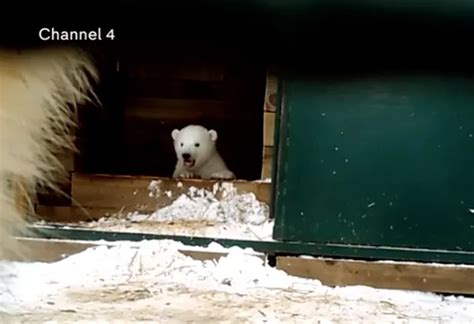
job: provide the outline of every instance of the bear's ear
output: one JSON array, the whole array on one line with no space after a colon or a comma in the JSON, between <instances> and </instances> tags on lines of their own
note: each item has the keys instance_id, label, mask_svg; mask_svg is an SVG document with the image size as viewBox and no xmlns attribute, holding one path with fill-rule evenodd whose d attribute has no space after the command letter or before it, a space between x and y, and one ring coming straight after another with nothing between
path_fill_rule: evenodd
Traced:
<instances>
[{"instance_id":1,"label":"bear's ear","mask_svg":"<svg viewBox=\"0 0 474 324\"><path fill-rule=\"evenodd\" d=\"M177 137L180 131L178 129L174 129L171 134L174 141L175 140L176 140Z\"/></svg>"},{"instance_id":2,"label":"bear's ear","mask_svg":"<svg viewBox=\"0 0 474 324\"><path fill-rule=\"evenodd\" d=\"M215 141L217 140L218 136L216 131L214 130L209 130L209 133L211 137L212 141L216 142Z\"/></svg>"}]
</instances>

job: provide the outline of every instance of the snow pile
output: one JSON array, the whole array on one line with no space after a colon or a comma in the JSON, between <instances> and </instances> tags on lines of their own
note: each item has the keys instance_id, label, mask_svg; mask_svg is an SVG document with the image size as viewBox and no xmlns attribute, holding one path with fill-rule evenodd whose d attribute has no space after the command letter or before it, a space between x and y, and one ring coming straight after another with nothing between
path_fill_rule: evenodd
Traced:
<instances>
[{"instance_id":1,"label":"snow pile","mask_svg":"<svg viewBox=\"0 0 474 324\"><path fill-rule=\"evenodd\" d=\"M272 241L274 221L269 218L269 206L265 203L258 200L254 193L240 192L230 183L225 182L214 184L212 191L202 188L190 187L167 206L158 209L154 212L149 214L143 214L137 211L123 216L104 217L94 222L81 223L85 227L109 231L121 231L170 235L184 235L220 238L258 240ZM149 188L149 196L158 198L163 196L172 197L171 191L161 189L161 180L150 181ZM183 183L177 182L178 188L183 188Z\"/></svg>"},{"instance_id":2,"label":"snow pile","mask_svg":"<svg viewBox=\"0 0 474 324\"><path fill-rule=\"evenodd\" d=\"M257 200L253 193L238 193L237 189L230 183L224 183L220 186L214 185L213 192L202 188L201 189L191 186L186 193L181 194L172 204L156 211L150 215L142 215L135 213L128 216L128 219L133 221L150 220L162 222L183 220L190 221L204 221L224 223L238 223L256 225L261 225L269 219L269 206ZM159 195L159 191L151 185L154 195ZM219 200L217 195L221 195Z\"/></svg>"},{"instance_id":3,"label":"snow pile","mask_svg":"<svg viewBox=\"0 0 474 324\"><path fill-rule=\"evenodd\" d=\"M105 282L109 285L117 285L141 279L146 281L148 290L153 291L171 285L185 285L190 288L220 290L230 292L243 292L251 288L263 287L289 289L296 283L308 280L290 277L284 272L267 266L262 258L252 250L235 247L227 249L213 242L209 248L229 254L217 260L198 261L178 252L185 247L182 243L169 240L162 241L120 242L112 246L97 246L54 263L11 263L6 267L7 262L0 262L0 299L4 304L0 303L0 312L9 305L15 308L9 307L3 311L19 310L23 307L32 307L52 294L58 293L67 288L75 289L87 287L88 289L101 287ZM315 280L312 285L320 287L320 282Z\"/></svg>"}]
</instances>

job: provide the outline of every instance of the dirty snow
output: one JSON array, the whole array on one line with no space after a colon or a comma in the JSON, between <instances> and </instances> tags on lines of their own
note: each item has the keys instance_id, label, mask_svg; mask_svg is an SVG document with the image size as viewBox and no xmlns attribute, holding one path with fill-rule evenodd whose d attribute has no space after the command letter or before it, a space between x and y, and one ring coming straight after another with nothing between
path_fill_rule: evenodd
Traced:
<instances>
[{"instance_id":1,"label":"dirty snow","mask_svg":"<svg viewBox=\"0 0 474 324\"><path fill-rule=\"evenodd\" d=\"M143 232L159 234L176 235L186 235L235 239L262 240L271 241L274 222L269 217L269 206L265 203L258 201L254 193L241 193L230 183L216 183L211 191L201 188L191 187L177 198L169 205L161 208L150 214L142 214L138 212L129 213L123 217L106 217L94 222L83 223L82 225L90 228L113 231ZM171 197L171 191L160 191L160 181L151 181L148 188L150 197L157 197L164 195Z\"/></svg>"},{"instance_id":2,"label":"dirty snow","mask_svg":"<svg viewBox=\"0 0 474 324\"><path fill-rule=\"evenodd\" d=\"M7 313L1 322L45 322L49 321L66 322L104 322L125 323L140 321L144 322L189 323L412 323L474 323L474 299L458 297L445 297L428 293L375 289L361 286L332 288L324 286L318 281L289 276L284 272L268 266L257 254L248 249L232 248L226 250L230 253L216 261L198 261L179 253L179 249L186 248L183 244L173 241L115 242L113 246L98 246L54 263L0 263L0 310ZM225 249L215 244L210 247L215 250Z\"/></svg>"}]
</instances>

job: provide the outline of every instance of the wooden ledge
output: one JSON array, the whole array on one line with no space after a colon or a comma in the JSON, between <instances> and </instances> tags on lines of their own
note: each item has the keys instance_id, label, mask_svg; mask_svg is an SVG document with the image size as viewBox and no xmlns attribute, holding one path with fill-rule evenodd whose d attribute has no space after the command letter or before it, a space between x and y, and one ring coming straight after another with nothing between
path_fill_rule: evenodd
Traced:
<instances>
[{"instance_id":1,"label":"wooden ledge","mask_svg":"<svg viewBox=\"0 0 474 324\"><path fill-rule=\"evenodd\" d=\"M320 280L324 285L333 286L340 286L363 285L376 288L414 290L429 292L464 294L474 295L474 266L430 264L397 262L385 262L326 259L309 259L298 257L277 257L277 268L291 275Z\"/></svg>"},{"instance_id":2,"label":"wooden ledge","mask_svg":"<svg viewBox=\"0 0 474 324\"><path fill-rule=\"evenodd\" d=\"M72 173L71 188L72 206L37 206L36 212L40 218L49 221L56 221L67 220L67 222L75 222L93 220L109 215L132 212L151 213L170 204L178 197L192 187L201 188L213 191L216 186L222 188L224 184L229 183L240 192L254 193L257 200L269 204L271 197L271 184L265 182L236 180L238 181L215 181L195 179L175 179L159 177L97 174L86 174ZM153 180L155 191L149 189Z\"/></svg>"},{"instance_id":3,"label":"wooden ledge","mask_svg":"<svg viewBox=\"0 0 474 324\"><path fill-rule=\"evenodd\" d=\"M31 262L44 262L48 263L60 261L65 258L84 251L89 248L100 246L107 246L111 247L117 244L105 243L101 243L86 241L51 239L25 238L16 238L22 247L22 251L21 255L15 254L8 255L5 259L10 261ZM178 249L179 252L186 256L190 257L195 260L203 261L210 260L217 260L229 253L225 251L214 251L210 249L202 248L198 249L190 247ZM264 260L265 256L263 253L248 253Z\"/></svg>"}]
</instances>

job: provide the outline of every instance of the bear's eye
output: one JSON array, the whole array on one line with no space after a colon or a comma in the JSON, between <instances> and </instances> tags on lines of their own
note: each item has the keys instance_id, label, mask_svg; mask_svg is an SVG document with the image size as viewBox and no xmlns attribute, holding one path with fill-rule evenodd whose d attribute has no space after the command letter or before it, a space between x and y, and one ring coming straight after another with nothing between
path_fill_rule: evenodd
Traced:
<instances>
[{"instance_id":1,"label":"bear's eye","mask_svg":"<svg viewBox=\"0 0 474 324\"><path fill-rule=\"evenodd\" d=\"M183 147L183 143L180 143L180 146Z\"/></svg>"},{"instance_id":2,"label":"bear's eye","mask_svg":"<svg viewBox=\"0 0 474 324\"><path fill-rule=\"evenodd\" d=\"M199 147L201 145L199 143L195 143L195 147Z\"/></svg>"}]
</instances>

